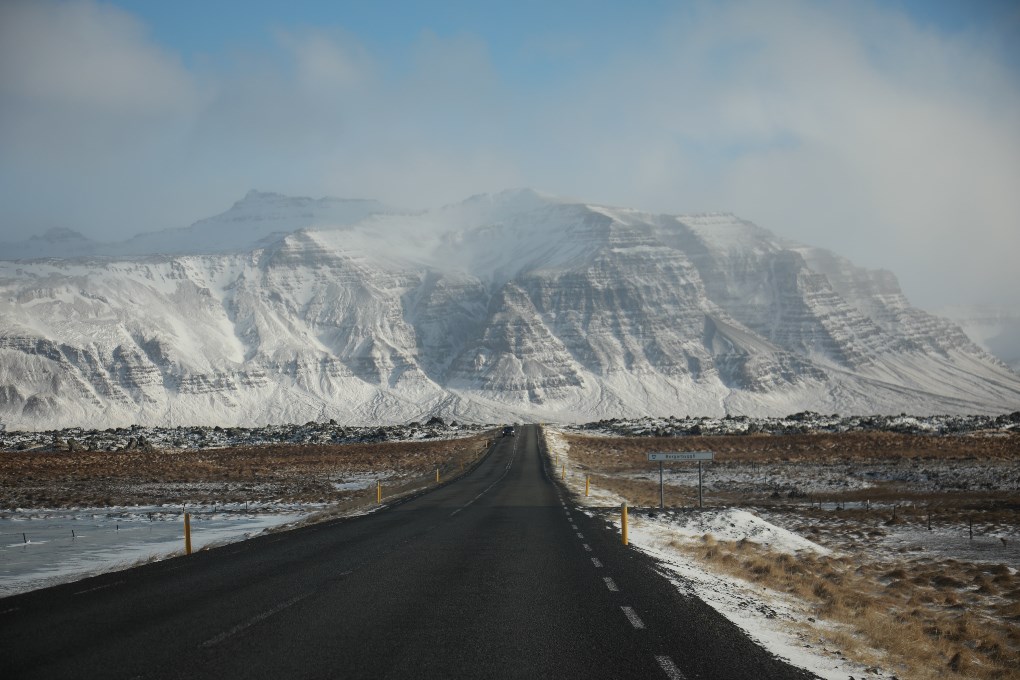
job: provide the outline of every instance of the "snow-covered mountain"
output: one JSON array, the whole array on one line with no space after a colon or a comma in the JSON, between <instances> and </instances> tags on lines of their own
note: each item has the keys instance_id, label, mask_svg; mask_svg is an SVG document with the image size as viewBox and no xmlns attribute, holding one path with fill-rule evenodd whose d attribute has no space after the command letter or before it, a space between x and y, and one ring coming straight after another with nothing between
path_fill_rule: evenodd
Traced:
<instances>
[{"instance_id":1,"label":"snow-covered mountain","mask_svg":"<svg viewBox=\"0 0 1020 680\"><path fill-rule=\"evenodd\" d=\"M527 189L486 195L420 214L397 214L374 202L300 199L252 192L224 214L183 229L144 236L107 248L105 257L0 262L0 418L10 429L138 424L258 424L326 419L352 424L420 420L431 415L486 422L519 419L574 421L626 415L784 414L804 410L847 413L1005 412L1020 409L1020 377L968 339L957 325L909 306L891 273L864 270L831 253L784 241L764 229L727 214L672 216L558 200Z\"/></svg>"}]
</instances>

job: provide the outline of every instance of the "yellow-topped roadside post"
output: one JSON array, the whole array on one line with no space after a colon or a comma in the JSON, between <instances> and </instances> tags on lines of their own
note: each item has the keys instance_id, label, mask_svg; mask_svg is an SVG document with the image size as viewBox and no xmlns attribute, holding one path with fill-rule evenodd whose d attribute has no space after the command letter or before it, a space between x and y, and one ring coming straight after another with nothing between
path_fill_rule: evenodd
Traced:
<instances>
[{"instance_id":1,"label":"yellow-topped roadside post","mask_svg":"<svg viewBox=\"0 0 1020 680\"><path fill-rule=\"evenodd\" d=\"M626 501L624 501L621 508L622 516L622 521L621 525L622 529L622 541L623 545L629 545L628 536L628 510Z\"/></svg>"}]
</instances>

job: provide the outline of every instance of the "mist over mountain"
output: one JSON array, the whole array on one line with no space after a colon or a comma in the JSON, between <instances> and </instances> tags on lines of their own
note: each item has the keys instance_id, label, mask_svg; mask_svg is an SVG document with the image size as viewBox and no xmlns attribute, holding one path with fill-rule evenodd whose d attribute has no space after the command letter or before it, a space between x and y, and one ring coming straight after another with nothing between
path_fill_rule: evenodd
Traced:
<instances>
[{"instance_id":1,"label":"mist over mountain","mask_svg":"<svg viewBox=\"0 0 1020 680\"><path fill-rule=\"evenodd\" d=\"M575 421L634 415L779 415L804 410L832 413L997 413L1020 409L1020 377L946 320L910 306L892 273L862 269L836 254L790 242L731 214L673 216L567 201L526 189L477 196L436 210L404 215L373 201L295 198L252 191L228 211L185 228L142 235L118 244L94 244L69 231L2 248L0 268L0 420L10 428L39 429L72 425L181 424L251 425L324 419L361 424L421 420L433 415L472 421L538 420Z\"/></svg>"},{"instance_id":2,"label":"mist over mountain","mask_svg":"<svg viewBox=\"0 0 1020 680\"><path fill-rule=\"evenodd\" d=\"M5 260L52 258L72 258L86 256L108 256L168 255L231 252L240 252L257 248L299 229L312 228L334 229L354 224L374 214L385 212L387 208L376 201L327 198L318 199L289 197L280 194L253 190L224 213L197 222L188 227L143 233L121 242L95 242L68 228L53 228L41 236L35 236L21 242L0 244L0 257Z\"/></svg>"},{"instance_id":3,"label":"mist over mountain","mask_svg":"<svg viewBox=\"0 0 1020 680\"><path fill-rule=\"evenodd\" d=\"M940 309L939 314L956 322L975 343L1007 364L1015 372L1020 373L1020 307L1014 307L983 305L959 306Z\"/></svg>"}]
</instances>

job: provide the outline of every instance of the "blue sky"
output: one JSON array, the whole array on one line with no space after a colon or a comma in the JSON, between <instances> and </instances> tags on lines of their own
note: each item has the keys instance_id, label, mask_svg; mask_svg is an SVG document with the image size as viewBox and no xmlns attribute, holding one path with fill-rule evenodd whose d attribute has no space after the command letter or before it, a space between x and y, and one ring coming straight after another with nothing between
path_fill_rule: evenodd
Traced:
<instances>
[{"instance_id":1,"label":"blue sky","mask_svg":"<svg viewBox=\"0 0 1020 680\"><path fill-rule=\"evenodd\" d=\"M114 3L144 20L155 40L194 64L207 55L223 56L233 50L274 50L274 30L287 27L336 27L354 35L374 52L387 54L394 66L410 58L410 47L426 29L445 37L471 33L483 39L501 74L521 85L534 85L569 77L586 68L592 68L612 53L641 49L648 36L655 34L664 18L691 17L706 9L705 3L686 3L673 1L609 2L602 0L479 2L447 0L443 2L376 1L372 2L268 2L264 0L213 3L188 0L164 3L147 0L120 0ZM997 47L1016 64L1020 51L1015 44L1020 28L1020 17L1015 0L885 0L875 4L893 13L903 14L918 25L945 34L978 33L986 40L1001 41Z\"/></svg>"},{"instance_id":2,"label":"blue sky","mask_svg":"<svg viewBox=\"0 0 1020 680\"><path fill-rule=\"evenodd\" d=\"M60 225L106 241L144 231L184 225L223 210L252 188L304 195L378 198L401 207L429 207L508 187L531 186L556 195L665 212L731 211L791 239L832 249L862 265L894 270L911 299L926 305L983 302L1017 303L1018 277L1011 256L1020 248L1020 3L1011 0L810 2L806 0L703 2L195 2L15 0L0 4L0 244Z\"/></svg>"}]
</instances>

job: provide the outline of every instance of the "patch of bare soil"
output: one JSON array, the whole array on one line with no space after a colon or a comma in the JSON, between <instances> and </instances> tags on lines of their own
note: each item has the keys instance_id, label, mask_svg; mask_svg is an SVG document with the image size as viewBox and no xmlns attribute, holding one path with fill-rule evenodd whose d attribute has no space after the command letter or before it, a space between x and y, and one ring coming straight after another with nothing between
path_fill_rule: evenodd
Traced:
<instances>
[{"instance_id":1,"label":"patch of bare soil","mask_svg":"<svg viewBox=\"0 0 1020 680\"><path fill-rule=\"evenodd\" d=\"M333 445L274 445L195 450L64 451L0 451L0 509L179 504L204 504L271 501L326 503L344 502L360 496L375 496L377 479L382 482L387 496L412 487L434 483L437 468L443 480L469 466L485 451L488 439L484 434L464 439Z\"/></svg>"}]
</instances>

